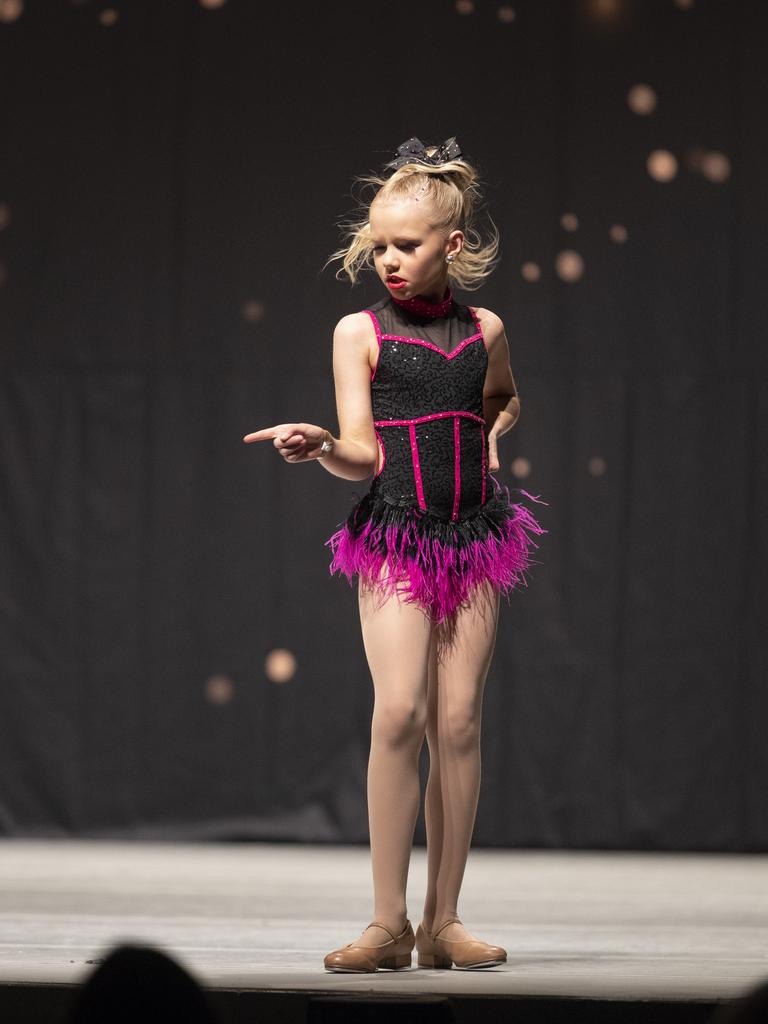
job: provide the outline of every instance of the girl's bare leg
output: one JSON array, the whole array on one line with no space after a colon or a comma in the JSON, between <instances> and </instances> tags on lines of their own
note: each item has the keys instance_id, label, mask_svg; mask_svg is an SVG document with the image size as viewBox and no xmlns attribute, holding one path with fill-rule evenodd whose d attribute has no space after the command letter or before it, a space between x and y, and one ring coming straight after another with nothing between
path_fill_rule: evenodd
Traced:
<instances>
[{"instance_id":1,"label":"girl's bare leg","mask_svg":"<svg viewBox=\"0 0 768 1024\"><path fill-rule=\"evenodd\" d=\"M425 800L427 843L428 880L423 917L425 927L439 926L448 917L458 915L458 899L472 837L480 788L481 770L480 742L482 701L485 681L495 646L499 607L499 594L487 585L476 590L470 605L457 613L450 645L443 644L435 633L431 647L428 680L428 699L427 738L430 756L430 768ZM440 934L445 938L458 939L474 937L463 925L453 923Z\"/></svg>"},{"instance_id":2,"label":"girl's bare leg","mask_svg":"<svg viewBox=\"0 0 768 1024\"><path fill-rule=\"evenodd\" d=\"M375 691L367 785L369 825L374 894L374 919L386 924L396 934L403 930L407 914L406 889L412 843L420 803L419 754L424 741L426 722L427 676L431 629L429 618L417 606L392 596L384 603L359 586L359 603L363 641ZM371 927L355 943L361 945L377 945L391 938L382 928Z\"/></svg>"}]
</instances>

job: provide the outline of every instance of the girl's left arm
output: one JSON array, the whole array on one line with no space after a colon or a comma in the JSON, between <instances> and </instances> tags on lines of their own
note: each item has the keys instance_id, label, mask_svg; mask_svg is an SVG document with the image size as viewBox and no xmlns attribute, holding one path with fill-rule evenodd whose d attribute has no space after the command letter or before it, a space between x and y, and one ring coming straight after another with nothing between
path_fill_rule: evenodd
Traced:
<instances>
[{"instance_id":1,"label":"girl's left arm","mask_svg":"<svg viewBox=\"0 0 768 1024\"><path fill-rule=\"evenodd\" d=\"M497 439L513 427L520 416L520 401L510 362L509 347L502 320L488 309L476 310L480 320L488 355L488 363L483 392L483 408L488 434L489 456L489 471L499 470Z\"/></svg>"}]
</instances>

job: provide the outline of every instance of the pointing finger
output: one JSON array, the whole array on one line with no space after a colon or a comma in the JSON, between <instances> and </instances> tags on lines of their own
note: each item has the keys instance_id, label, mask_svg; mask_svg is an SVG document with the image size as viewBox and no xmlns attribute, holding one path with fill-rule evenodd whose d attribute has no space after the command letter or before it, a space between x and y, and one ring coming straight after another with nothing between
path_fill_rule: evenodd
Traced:
<instances>
[{"instance_id":1,"label":"pointing finger","mask_svg":"<svg viewBox=\"0 0 768 1024\"><path fill-rule=\"evenodd\" d=\"M290 435L296 424L281 424L279 425L263 429L248 434L243 437L243 442L250 443L255 441L271 439L279 436L281 440Z\"/></svg>"},{"instance_id":2,"label":"pointing finger","mask_svg":"<svg viewBox=\"0 0 768 1024\"><path fill-rule=\"evenodd\" d=\"M243 441L247 443L268 439L274 437L276 428L266 428L248 434L243 437Z\"/></svg>"}]
</instances>

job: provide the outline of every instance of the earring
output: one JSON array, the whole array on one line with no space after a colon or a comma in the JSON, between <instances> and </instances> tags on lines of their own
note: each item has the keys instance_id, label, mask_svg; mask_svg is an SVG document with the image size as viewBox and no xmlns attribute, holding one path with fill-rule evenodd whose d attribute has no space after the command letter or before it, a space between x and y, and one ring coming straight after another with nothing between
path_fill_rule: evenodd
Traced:
<instances>
[{"instance_id":1,"label":"earring","mask_svg":"<svg viewBox=\"0 0 768 1024\"><path fill-rule=\"evenodd\" d=\"M452 262L455 258L456 257L452 254L448 254L446 257L446 262Z\"/></svg>"}]
</instances>

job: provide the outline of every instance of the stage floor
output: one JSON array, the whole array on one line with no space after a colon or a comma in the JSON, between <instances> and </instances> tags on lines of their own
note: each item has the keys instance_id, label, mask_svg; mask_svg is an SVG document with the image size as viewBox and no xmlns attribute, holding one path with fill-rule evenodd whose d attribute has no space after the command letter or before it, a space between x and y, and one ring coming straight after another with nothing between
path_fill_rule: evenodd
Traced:
<instances>
[{"instance_id":1,"label":"stage floor","mask_svg":"<svg viewBox=\"0 0 768 1024\"><path fill-rule=\"evenodd\" d=\"M221 844L0 839L0 982L77 984L82 981L116 941L150 942L173 954L206 988L366 992L560 996L642 1000L726 1000L768 978L768 856L758 855L670 854L471 850L458 913L471 932L508 950L507 965L482 971L428 970L415 966L405 971L360 975L327 973L322 965L325 953L353 940L372 917L369 848L265 843ZM425 849L414 849L408 886L409 914L415 930L420 919L426 874Z\"/></svg>"}]
</instances>

